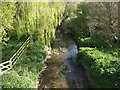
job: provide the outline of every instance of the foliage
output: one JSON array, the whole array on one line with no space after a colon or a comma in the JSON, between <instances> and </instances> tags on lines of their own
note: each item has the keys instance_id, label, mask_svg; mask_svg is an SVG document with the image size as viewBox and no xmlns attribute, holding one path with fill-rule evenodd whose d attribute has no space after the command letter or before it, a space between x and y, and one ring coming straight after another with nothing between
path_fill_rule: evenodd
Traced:
<instances>
[{"instance_id":1,"label":"foliage","mask_svg":"<svg viewBox=\"0 0 120 90\"><path fill-rule=\"evenodd\" d=\"M53 40L55 37L55 30L56 28L60 23L61 22L64 10L64 3L62 2L34 2L36 3L28 2L2 2L1 5L2 8L0 12L0 16L2 19L2 23L0 27L0 32L2 32L2 48L3 52L2 55L2 59L4 59L4 61L9 60L9 59L18 49L29 36L30 36L32 40L30 41L33 42L29 45L31 45L27 50L26 54L21 56L11 71L0 77L2 80L2 86L5 88L35 88L37 84L37 74L42 70L44 70L45 66L42 62L45 59L46 55L45 51L44 50L44 46L50 46L51 40Z\"/></svg>"},{"instance_id":2,"label":"foliage","mask_svg":"<svg viewBox=\"0 0 120 90\"><path fill-rule=\"evenodd\" d=\"M81 47L85 47L83 46L88 47L92 47L103 48L104 46L104 48L108 47L107 39L104 38L106 37L95 36L91 36L93 37L81 38L79 37L78 41L77 39L77 44Z\"/></svg>"},{"instance_id":3,"label":"foliage","mask_svg":"<svg viewBox=\"0 0 120 90\"><path fill-rule=\"evenodd\" d=\"M42 48L38 45L40 44L35 44L37 45L28 48L29 50L25 55L24 57L19 59L15 65L12 70L4 75L0 76L2 83L3 88L35 88L37 84L37 74L42 70L44 70L45 66L45 65L41 62L45 59L46 55L45 51L41 49Z\"/></svg>"},{"instance_id":4,"label":"foliage","mask_svg":"<svg viewBox=\"0 0 120 90\"><path fill-rule=\"evenodd\" d=\"M103 2L97 3L99 2L95 3L89 3L84 2L77 4L77 6L76 12L73 13L75 14L70 14L69 18L67 19L66 20L63 27L65 28L65 30L69 32L70 34L71 32L72 37L77 41L78 38L83 38L92 36L96 35L98 36L107 38L110 41L108 41L110 44L117 43L118 39L118 20L117 22L118 16L118 10L117 3L111 2L101 3Z\"/></svg>"},{"instance_id":5,"label":"foliage","mask_svg":"<svg viewBox=\"0 0 120 90\"><path fill-rule=\"evenodd\" d=\"M2 39L3 59L8 60L13 54L22 44L27 37L29 36L31 37L33 42L29 48L27 53L23 59L19 60L12 70L8 73L3 76L0 77L2 79L3 83L2 82L3 87L12 88L31 88L36 86L37 77L35 76L37 75L39 71L43 70L45 66L41 62L45 59L46 55L46 54L43 49L45 45L50 46L51 41L55 38L55 31L56 27L60 25L61 20L63 19L62 16L64 16L65 20L63 24L62 22L63 31L70 33L77 43L78 46L81 47L79 51L80 56L82 60L81 61L83 64L86 70L88 76L93 87L120 87L120 83L119 78L120 74L120 69L118 61L118 50L120 50L116 44L118 40L118 20L117 22L118 16L118 10L117 3L112 2L102 3L104 2L96 3L85 3L73 4L67 3L66 8L64 3L60 2L47 2L43 3L43 2L39 3L37 2L33 3L29 2L3 2L1 3L2 9L0 12L0 16L2 19L2 23L0 27L0 32L2 32ZM112 46L113 42L117 46L113 47ZM111 47L110 49L107 47ZM68 18L65 17L68 16Z\"/></svg>"},{"instance_id":6,"label":"foliage","mask_svg":"<svg viewBox=\"0 0 120 90\"><path fill-rule=\"evenodd\" d=\"M24 42L23 41L19 42L17 40L13 40L15 41L11 41L7 46L3 46L2 44L2 62L8 61L13 55L20 47L20 45L21 47ZM2 43L3 45L3 42ZM14 48L14 49L13 50L13 48Z\"/></svg>"},{"instance_id":7,"label":"foliage","mask_svg":"<svg viewBox=\"0 0 120 90\"><path fill-rule=\"evenodd\" d=\"M118 3L114 2L103 2L105 3L100 2L98 3L90 3L89 6L90 15L89 16L89 21L88 23L89 29L91 33L91 34L95 34L94 33L108 38L111 39L115 36L118 37L118 32L117 34L118 30L118 20L117 22L118 18Z\"/></svg>"},{"instance_id":8,"label":"foliage","mask_svg":"<svg viewBox=\"0 0 120 90\"><path fill-rule=\"evenodd\" d=\"M82 60L81 61L84 66L91 84L92 84L92 87L98 87L102 88L111 87L120 87L120 82L119 80L120 72L118 60L118 44L117 46L118 38L118 20L117 22L118 16L118 9L117 4L119 3L110 2L102 3L104 2L90 3L83 2L78 4L77 3L77 8L73 15L71 14L65 21L63 27L64 28L66 32L70 33L72 38L76 41L78 47L80 47L79 53L81 53L77 56L80 56L81 59L78 61Z\"/></svg>"},{"instance_id":9,"label":"foliage","mask_svg":"<svg viewBox=\"0 0 120 90\"><path fill-rule=\"evenodd\" d=\"M11 48L13 49L14 48L15 52L17 50L16 47L12 47L13 46L19 44L20 42L24 42L24 40L25 40L30 36L34 42L37 42L41 44L39 45L43 45L50 46L51 40L53 40L55 37L55 31L56 27L60 24L62 18L62 14L64 11L64 3L60 2L51 3L47 2L34 2L36 3L28 2L2 2L1 5L2 9L1 10L1 15L0 15L2 19L2 23L0 27L0 32L2 32L2 45L3 53L2 58L7 60L10 58L6 58L6 54L9 57L15 53L9 52L12 51ZM8 48L11 51L7 51ZM11 55L8 54L10 53ZM19 48L18 46L17 48Z\"/></svg>"},{"instance_id":10,"label":"foliage","mask_svg":"<svg viewBox=\"0 0 120 90\"><path fill-rule=\"evenodd\" d=\"M74 14L70 14L69 18L65 20L65 22L63 26L63 29L64 27L66 31L70 33L75 40L79 37L82 37L80 38L88 36L88 32L87 34L88 30L87 32L88 24L87 26L89 12L88 5L87 3L80 3L82 4L77 4L77 9L76 7L73 13Z\"/></svg>"},{"instance_id":11,"label":"foliage","mask_svg":"<svg viewBox=\"0 0 120 90\"><path fill-rule=\"evenodd\" d=\"M86 70L87 74L90 79L91 83L93 86L94 87L103 87L101 88L108 87L120 87L119 74L120 73L119 70L119 65L117 57L112 56L111 54L107 54L98 50L94 48L85 47L81 47L79 51L80 55L81 59L82 58L81 62L82 62ZM98 79L99 77L99 81Z\"/></svg>"},{"instance_id":12,"label":"foliage","mask_svg":"<svg viewBox=\"0 0 120 90\"><path fill-rule=\"evenodd\" d=\"M115 46L111 48L99 48L97 49L107 54L111 54L113 56L117 58L120 56L118 56L119 52L120 47L119 49L118 45Z\"/></svg>"},{"instance_id":13,"label":"foliage","mask_svg":"<svg viewBox=\"0 0 120 90\"><path fill-rule=\"evenodd\" d=\"M13 71L8 74L7 74L3 76L2 77L2 84L3 88L24 88L22 87L27 88L32 88L34 86L33 82L30 78L26 77L19 76L17 72L13 70Z\"/></svg>"}]
</instances>

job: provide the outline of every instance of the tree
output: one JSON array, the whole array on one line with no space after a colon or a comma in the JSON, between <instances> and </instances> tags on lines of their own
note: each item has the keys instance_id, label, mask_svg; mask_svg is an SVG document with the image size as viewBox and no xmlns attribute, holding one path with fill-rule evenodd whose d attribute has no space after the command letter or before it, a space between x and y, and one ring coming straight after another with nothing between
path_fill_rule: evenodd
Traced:
<instances>
[{"instance_id":1,"label":"tree","mask_svg":"<svg viewBox=\"0 0 120 90\"><path fill-rule=\"evenodd\" d=\"M103 3L91 3L89 7L90 14L89 19L89 23L88 21L89 28L92 34L96 34L101 35L109 39L111 39L115 37L117 38L118 36L118 20L117 22L118 18L118 4L114 2L105 2Z\"/></svg>"}]
</instances>

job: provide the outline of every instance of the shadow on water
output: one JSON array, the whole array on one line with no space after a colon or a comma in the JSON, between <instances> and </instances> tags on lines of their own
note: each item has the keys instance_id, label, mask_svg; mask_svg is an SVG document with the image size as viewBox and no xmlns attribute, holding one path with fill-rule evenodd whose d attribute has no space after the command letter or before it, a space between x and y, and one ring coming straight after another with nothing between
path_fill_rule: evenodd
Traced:
<instances>
[{"instance_id":1,"label":"shadow on water","mask_svg":"<svg viewBox=\"0 0 120 90\"><path fill-rule=\"evenodd\" d=\"M77 47L74 41L66 36L65 35L63 36L64 35L59 35L59 38L56 38L56 40L54 40L54 44L53 46L51 58L47 60L47 68L44 72L41 77L42 77L42 81L40 78L40 81L42 84L38 86L40 87L44 86L46 88L89 88L89 85L87 77L86 78L85 73L82 66L78 66L77 61L78 60L77 56L78 50L77 52Z\"/></svg>"},{"instance_id":2,"label":"shadow on water","mask_svg":"<svg viewBox=\"0 0 120 90\"><path fill-rule=\"evenodd\" d=\"M77 56L78 50L77 51L77 46L72 40L70 44L69 42L69 45L67 49L67 58L63 61L64 63L67 67L67 69L68 69L66 74L65 75L66 80L68 84L69 88L89 88L90 87L88 83L88 80L85 74L82 66L78 66L78 64L77 60L78 60Z\"/></svg>"}]
</instances>

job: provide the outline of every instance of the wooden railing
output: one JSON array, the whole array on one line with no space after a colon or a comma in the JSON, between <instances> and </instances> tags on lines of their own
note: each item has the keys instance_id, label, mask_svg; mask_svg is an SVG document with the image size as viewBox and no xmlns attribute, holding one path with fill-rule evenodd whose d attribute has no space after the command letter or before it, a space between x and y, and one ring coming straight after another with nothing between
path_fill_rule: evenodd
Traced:
<instances>
[{"instance_id":1,"label":"wooden railing","mask_svg":"<svg viewBox=\"0 0 120 90\"><path fill-rule=\"evenodd\" d=\"M1 75L7 72L11 69L18 59L22 54L24 50L25 50L28 45L30 41L30 36L18 50L10 59L10 60L7 61L0 64L0 75Z\"/></svg>"}]
</instances>

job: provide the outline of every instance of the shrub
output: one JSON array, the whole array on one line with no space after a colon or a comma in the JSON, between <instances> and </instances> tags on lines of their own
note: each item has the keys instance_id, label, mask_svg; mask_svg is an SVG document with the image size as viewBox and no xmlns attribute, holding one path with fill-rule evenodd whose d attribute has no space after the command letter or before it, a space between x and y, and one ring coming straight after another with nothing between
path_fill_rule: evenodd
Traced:
<instances>
[{"instance_id":1,"label":"shrub","mask_svg":"<svg viewBox=\"0 0 120 90\"><path fill-rule=\"evenodd\" d=\"M81 47L79 51L82 61L81 59L81 63L82 62L84 67L85 67L87 74L90 80L92 86L95 87L120 87L120 84L118 72L120 73L118 70L119 69L118 60L118 59L110 54L107 54L100 51L94 48L85 47Z\"/></svg>"},{"instance_id":2,"label":"shrub","mask_svg":"<svg viewBox=\"0 0 120 90\"><path fill-rule=\"evenodd\" d=\"M23 56L19 59L13 67L12 70L4 75L0 76L0 78L2 82L2 87L5 88L34 88L36 87L38 78L37 79L38 74L40 71L45 69L45 64L44 64L41 62L45 59L46 55L45 51L41 48L39 44L34 44L36 45L31 45L33 46L29 47L29 51L27 52L27 56L25 53L25 57Z\"/></svg>"},{"instance_id":3,"label":"shrub","mask_svg":"<svg viewBox=\"0 0 120 90\"><path fill-rule=\"evenodd\" d=\"M2 87L5 88L33 88L34 86L34 84L31 78L23 76L19 76L17 72L13 70L13 71L10 72L0 77L2 80Z\"/></svg>"},{"instance_id":4,"label":"shrub","mask_svg":"<svg viewBox=\"0 0 120 90\"><path fill-rule=\"evenodd\" d=\"M102 37L96 36L91 36L93 37L80 38L78 39L77 44L82 47L82 46L85 47L99 47L97 48L103 47L107 47L108 46L107 41L108 40Z\"/></svg>"}]
</instances>

